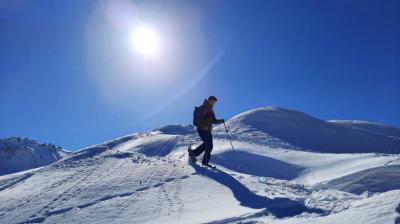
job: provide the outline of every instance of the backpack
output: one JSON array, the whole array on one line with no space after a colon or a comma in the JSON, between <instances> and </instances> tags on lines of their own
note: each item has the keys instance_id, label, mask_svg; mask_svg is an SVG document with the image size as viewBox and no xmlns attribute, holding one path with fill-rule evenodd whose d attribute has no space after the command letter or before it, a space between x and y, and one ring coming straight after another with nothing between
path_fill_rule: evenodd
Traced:
<instances>
[{"instance_id":1,"label":"backpack","mask_svg":"<svg viewBox=\"0 0 400 224\"><path fill-rule=\"evenodd\" d=\"M193 126L199 127L198 126L200 122L201 116L200 110L200 107L194 107L193 118Z\"/></svg>"}]
</instances>

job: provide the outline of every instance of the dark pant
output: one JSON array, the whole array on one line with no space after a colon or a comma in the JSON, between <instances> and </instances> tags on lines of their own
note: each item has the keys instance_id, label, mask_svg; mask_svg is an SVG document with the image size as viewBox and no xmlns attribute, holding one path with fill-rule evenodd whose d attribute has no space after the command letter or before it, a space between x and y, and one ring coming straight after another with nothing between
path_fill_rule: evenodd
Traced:
<instances>
[{"instance_id":1,"label":"dark pant","mask_svg":"<svg viewBox=\"0 0 400 224\"><path fill-rule=\"evenodd\" d=\"M201 139L202 139L203 143L194 150L192 151L193 155L197 157L198 156L202 153L204 152L202 163L208 164L208 163L210 159L210 154L213 148L213 140L212 136L211 131L201 130L203 129L197 129L197 132Z\"/></svg>"}]
</instances>

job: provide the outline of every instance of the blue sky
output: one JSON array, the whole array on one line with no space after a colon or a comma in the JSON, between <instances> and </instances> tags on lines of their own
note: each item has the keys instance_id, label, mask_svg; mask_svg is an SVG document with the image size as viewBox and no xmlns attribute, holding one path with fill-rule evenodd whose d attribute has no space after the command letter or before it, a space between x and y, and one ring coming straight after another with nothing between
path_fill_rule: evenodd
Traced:
<instances>
[{"instance_id":1,"label":"blue sky","mask_svg":"<svg viewBox=\"0 0 400 224\"><path fill-rule=\"evenodd\" d=\"M400 1L294 1L97 1L7 0L0 3L0 137L23 136L45 142L52 142L72 151L133 132L144 131L168 124L190 124L193 106L199 104L206 96L215 95L220 99L215 110L218 117L229 118L243 111L261 106L277 105L302 111L322 119L356 119L383 122L400 127L400 12ZM140 55L131 45L132 30L142 24L150 27L158 34L160 49L158 55Z\"/></svg>"}]
</instances>

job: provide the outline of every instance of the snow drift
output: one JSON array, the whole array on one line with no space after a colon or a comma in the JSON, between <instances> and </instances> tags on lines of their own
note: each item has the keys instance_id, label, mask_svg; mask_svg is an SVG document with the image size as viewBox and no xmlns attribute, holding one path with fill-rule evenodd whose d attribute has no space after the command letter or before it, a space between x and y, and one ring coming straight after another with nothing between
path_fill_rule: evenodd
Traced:
<instances>
[{"instance_id":1,"label":"snow drift","mask_svg":"<svg viewBox=\"0 0 400 224\"><path fill-rule=\"evenodd\" d=\"M315 118L304 113L298 111L277 107L265 107L248 111L233 117L228 123L231 130L238 135L245 135L245 132L263 132L273 137L277 138L294 146L307 150L320 152L343 153L363 153L370 152L393 153L400 153L400 138L394 137L400 133L400 129L389 126L382 125L378 125L371 123L357 123L357 124L345 122L329 122Z\"/></svg>"},{"instance_id":2,"label":"snow drift","mask_svg":"<svg viewBox=\"0 0 400 224\"><path fill-rule=\"evenodd\" d=\"M386 192L391 190L400 189L400 165L391 165L387 166L374 168L364 170L329 181L326 185L327 186L344 191L356 194L369 193L367 194L382 192Z\"/></svg>"}]
</instances>

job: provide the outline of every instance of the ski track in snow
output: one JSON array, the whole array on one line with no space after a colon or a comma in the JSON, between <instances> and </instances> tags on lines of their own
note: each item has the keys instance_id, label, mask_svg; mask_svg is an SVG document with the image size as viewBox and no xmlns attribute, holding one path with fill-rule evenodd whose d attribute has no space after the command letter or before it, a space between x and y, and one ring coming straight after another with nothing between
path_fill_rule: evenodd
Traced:
<instances>
[{"instance_id":1,"label":"ski track in snow","mask_svg":"<svg viewBox=\"0 0 400 224\"><path fill-rule=\"evenodd\" d=\"M72 197L78 194L86 189L90 186L89 183L94 185L112 174L122 166L125 161L123 160L119 160L117 165L113 167L107 172L102 172L94 182L88 181L88 180L98 168L97 167L86 173L84 177L71 187L64 192L58 197L54 199L48 204L41 209L38 213L43 215L48 216L54 214L58 214L65 211L69 210L69 208L56 209L56 207L62 206L64 202L69 200ZM114 196L107 196L104 198L100 199L100 201L103 201L113 197ZM87 204L78 206L79 208L89 205ZM110 185L112 180L105 184ZM80 187L84 184L81 183L85 183L86 187Z\"/></svg>"},{"instance_id":2,"label":"ski track in snow","mask_svg":"<svg viewBox=\"0 0 400 224\"><path fill-rule=\"evenodd\" d=\"M5 211L4 213L0 214L0 218L1 217L14 210L22 207L27 204L28 204L38 198L39 198L44 195L50 191L55 189L60 186L64 183L71 179L73 179L74 175L70 175L67 179L64 179L60 181L54 183L49 186L44 188L41 193L38 194L29 198L29 199L15 206L15 207Z\"/></svg>"},{"instance_id":3,"label":"ski track in snow","mask_svg":"<svg viewBox=\"0 0 400 224\"><path fill-rule=\"evenodd\" d=\"M66 208L57 209L57 207L62 205L66 201L70 198L77 194L80 190L84 190L86 188L81 186L87 185L89 182L87 181L90 176L96 171L100 164L98 164L95 168L88 171L71 186L65 190L60 194L56 195L55 197L51 199L50 203L49 203L44 206L34 215L30 217L30 219L26 221L27 223L34 222L43 222L46 216L47 217L55 214L59 214L70 210L71 208L68 207ZM49 190L56 188L74 177L76 175L72 175L64 180L59 182L55 185L49 188ZM82 172L83 170L77 171Z\"/></svg>"},{"instance_id":4,"label":"ski track in snow","mask_svg":"<svg viewBox=\"0 0 400 224\"><path fill-rule=\"evenodd\" d=\"M31 172L33 173L27 173L15 178L11 178L13 179L10 181L6 181L6 183L2 184L0 187L0 191L4 190L5 189L11 189L17 186L17 185L22 183L27 179L34 175L35 173Z\"/></svg>"}]
</instances>

